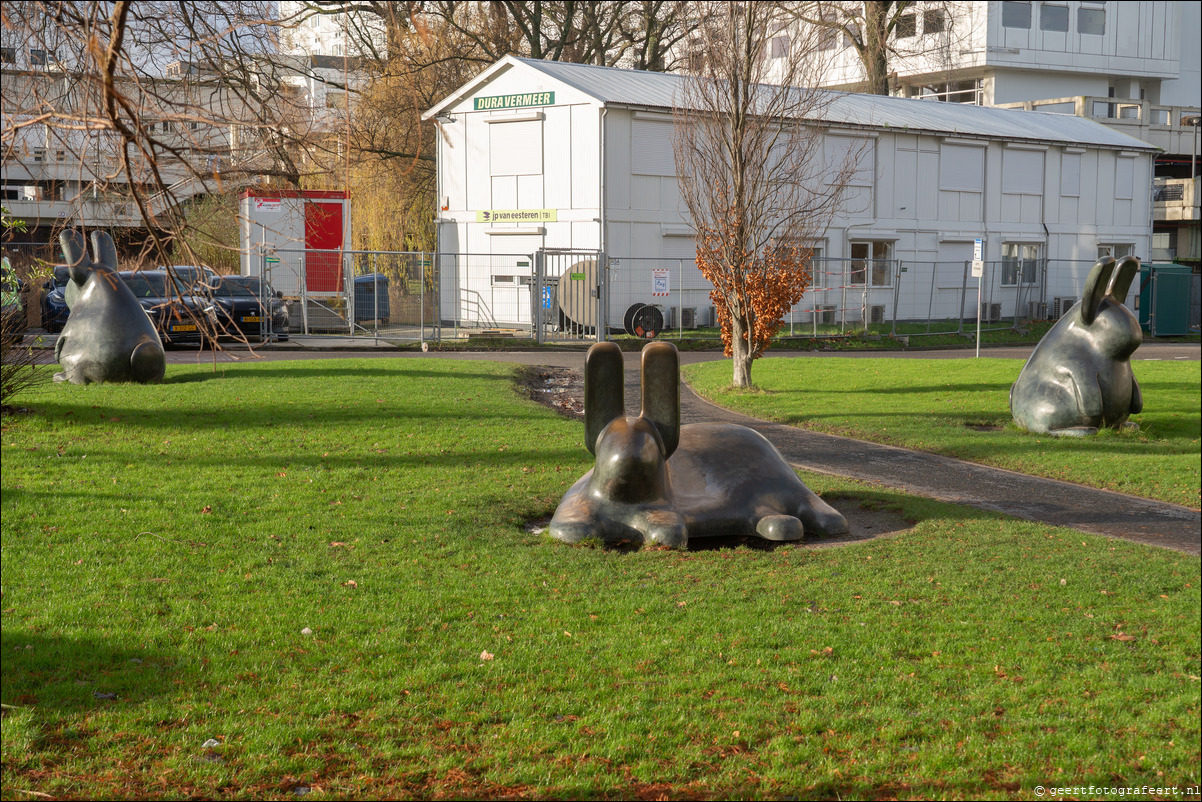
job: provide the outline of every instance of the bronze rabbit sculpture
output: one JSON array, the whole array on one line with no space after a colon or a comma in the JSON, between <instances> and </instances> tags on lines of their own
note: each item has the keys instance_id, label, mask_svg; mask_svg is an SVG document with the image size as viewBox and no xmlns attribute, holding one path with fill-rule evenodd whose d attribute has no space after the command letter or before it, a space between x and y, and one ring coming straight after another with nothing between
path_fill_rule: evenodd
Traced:
<instances>
[{"instance_id":1,"label":"bronze rabbit sculpture","mask_svg":"<svg viewBox=\"0 0 1202 802\"><path fill-rule=\"evenodd\" d=\"M76 230L68 230L60 234L60 243L69 268L69 279L63 291L71 313L55 345L55 357L64 369L53 377L55 382L68 381L75 384L98 382L155 382L164 378L166 361L163 346L155 327L132 292L116 274L117 254L111 237L105 232L92 232L93 260L89 265L83 234Z\"/></svg>"},{"instance_id":2,"label":"bronze rabbit sculpture","mask_svg":"<svg viewBox=\"0 0 1202 802\"><path fill-rule=\"evenodd\" d=\"M549 526L550 535L566 542L598 540L608 543L630 542L684 549L692 538L751 535L774 541L801 541L806 534L835 535L849 531L844 517L805 486L768 440L750 428L731 424L680 424L679 363L677 349L669 343L655 342L642 350L642 411L638 417L624 416L623 354L614 343L599 343L588 350L585 371L585 444L596 457L596 465L566 492Z\"/></svg>"},{"instance_id":3,"label":"bronze rabbit sculpture","mask_svg":"<svg viewBox=\"0 0 1202 802\"><path fill-rule=\"evenodd\" d=\"M1127 256L1117 262L1111 256L1098 260L1086 279L1083 297L1045 335L1027 361L1010 392L1010 407L1015 424L1028 431L1059 436L1087 436L1096 434L1101 427L1122 427L1131 415L1143 411L1142 393L1131 368L1130 358L1143 339L1137 317L1122 304L1141 264L1138 258Z\"/></svg>"}]
</instances>

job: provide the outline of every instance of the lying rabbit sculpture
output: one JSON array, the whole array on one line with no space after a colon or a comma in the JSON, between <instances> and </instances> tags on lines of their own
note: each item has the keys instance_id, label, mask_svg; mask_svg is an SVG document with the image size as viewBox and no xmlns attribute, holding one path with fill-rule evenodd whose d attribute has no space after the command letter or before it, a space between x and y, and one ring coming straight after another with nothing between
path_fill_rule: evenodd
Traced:
<instances>
[{"instance_id":1,"label":"lying rabbit sculpture","mask_svg":"<svg viewBox=\"0 0 1202 802\"><path fill-rule=\"evenodd\" d=\"M165 352L155 327L132 292L116 274L117 259L115 247L110 236L103 232L92 232L93 262L88 264L85 240L79 231L71 230L60 234L60 243L69 268L69 279L63 292L71 313L55 345L55 357L64 369L53 377L56 382L67 381L76 384L95 382L154 382L162 379L165 372Z\"/></svg>"},{"instance_id":2,"label":"lying rabbit sculpture","mask_svg":"<svg viewBox=\"0 0 1202 802\"><path fill-rule=\"evenodd\" d=\"M1139 258L1126 256L1117 263L1110 256L1099 260L1089 272L1082 300L1070 309L1045 335L1031 355L1010 391L1010 406L1015 424L1028 431L1059 436L1086 436L1096 434L1101 427L1119 427L1143 408L1143 399L1129 360L1143 338L1137 318L1122 303L1140 266Z\"/></svg>"},{"instance_id":3,"label":"lying rabbit sculpture","mask_svg":"<svg viewBox=\"0 0 1202 802\"><path fill-rule=\"evenodd\" d=\"M585 444L596 457L596 466L570 488L559 505L548 529L552 536L570 543L596 538L608 542L632 541L684 549L690 538L754 534L771 541L801 541L805 533L832 535L849 531L844 517L807 488L768 440L750 428L731 424L680 424L679 365L676 347L659 341L642 350L642 412L638 418L624 416L623 356L615 343L598 343L588 351L585 370Z\"/></svg>"}]
</instances>

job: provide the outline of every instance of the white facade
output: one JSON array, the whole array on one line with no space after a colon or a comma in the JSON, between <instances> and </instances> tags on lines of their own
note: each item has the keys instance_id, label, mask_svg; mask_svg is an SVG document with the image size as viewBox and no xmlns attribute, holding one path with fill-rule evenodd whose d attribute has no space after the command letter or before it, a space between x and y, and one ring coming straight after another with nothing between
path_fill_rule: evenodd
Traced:
<instances>
[{"instance_id":1,"label":"white facade","mask_svg":"<svg viewBox=\"0 0 1202 802\"><path fill-rule=\"evenodd\" d=\"M1192 2L992 2L917 3L905 13L907 20L892 42L899 53L890 60L899 96L932 94L940 84L951 82L980 82L979 104L989 105L1082 95L1146 100L1153 104L1197 106L1202 93L1197 46L1202 20L1202 7ZM864 80L864 70L850 44L841 37L829 37L831 62L823 86L852 88Z\"/></svg>"},{"instance_id":2,"label":"white facade","mask_svg":"<svg viewBox=\"0 0 1202 802\"><path fill-rule=\"evenodd\" d=\"M385 53L386 38L383 25L377 16L355 10L338 12L337 7L317 9L310 3L294 0L279 0L279 17L282 27L280 47L284 54L298 56L319 56L358 57ZM375 53L369 52L362 41L365 35Z\"/></svg>"},{"instance_id":3,"label":"white facade","mask_svg":"<svg viewBox=\"0 0 1202 802\"><path fill-rule=\"evenodd\" d=\"M444 270L443 316L467 321L477 309L491 323L529 324L531 303L521 278L530 274L530 255L541 248L597 249L619 264L611 272L610 325L620 326L626 303L647 299L649 260L687 260L673 285L707 287L691 261L694 251L690 221L680 199L673 156L671 102L681 76L506 57L427 113L439 127L439 255L456 255L457 272ZM897 319L925 318L934 285L959 288L976 238L984 239L984 261L999 262L1009 254L1049 260L1045 297L1076 296L1100 249L1115 247L1138 255L1150 248L1152 147L1083 118L851 94L831 109L839 118L827 135L830 149L850 140L865 145L863 180L851 189L855 211L835 220L821 246L822 257L847 260L866 252L910 265L903 282L889 275L862 288L869 306L892 305L897 292ZM522 212L523 222L503 221L496 212Z\"/></svg>"}]
</instances>

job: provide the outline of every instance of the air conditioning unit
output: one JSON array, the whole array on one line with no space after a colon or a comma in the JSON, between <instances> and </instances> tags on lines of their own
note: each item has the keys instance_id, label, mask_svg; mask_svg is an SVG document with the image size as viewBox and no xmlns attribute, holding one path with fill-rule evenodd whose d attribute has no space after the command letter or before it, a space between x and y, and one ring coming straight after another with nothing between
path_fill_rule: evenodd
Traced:
<instances>
[{"instance_id":1,"label":"air conditioning unit","mask_svg":"<svg viewBox=\"0 0 1202 802\"><path fill-rule=\"evenodd\" d=\"M669 328L674 328L693 329L697 328L697 309L694 307L680 307L674 306L669 308Z\"/></svg>"},{"instance_id":2,"label":"air conditioning unit","mask_svg":"<svg viewBox=\"0 0 1202 802\"><path fill-rule=\"evenodd\" d=\"M883 323L885 319L885 305L871 305L869 308L869 315L870 323L877 324Z\"/></svg>"},{"instance_id":3,"label":"air conditioning unit","mask_svg":"<svg viewBox=\"0 0 1202 802\"><path fill-rule=\"evenodd\" d=\"M981 322L998 322L1001 318L1001 303L982 303L980 309L980 318Z\"/></svg>"},{"instance_id":4,"label":"air conditioning unit","mask_svg":"<svg viewBox=\"0 0 1202 802\"><path fill-rule=\"evenodd\" d=\"M833 325L836 321L836 313L837 309L836 305L824 305L819 308L819 322L824 325Z\"/></svg>"},{"instance_id":5,"label":"air conditioning unit","mask_svg":"<svg viewBox=\"0 0 1202 802\"><path fill-rule=\"evenodd\" d=\"M1048 306L1046 302L1030 301L1029 303L1028 320L1044 320L1048 319Z\"/></svg>"},{"instance_id":6,"label":"air conditioning unit","mask_svg":"<svg viewBox=\"0 0 1202 802\"><path fill-rule=\"evenodd\" d=\"M1076 302L1076 297L1055 297L1053 301L1052 318L1057 320L1064 316L1072 307Z\"/></svg>"}]
</instances>

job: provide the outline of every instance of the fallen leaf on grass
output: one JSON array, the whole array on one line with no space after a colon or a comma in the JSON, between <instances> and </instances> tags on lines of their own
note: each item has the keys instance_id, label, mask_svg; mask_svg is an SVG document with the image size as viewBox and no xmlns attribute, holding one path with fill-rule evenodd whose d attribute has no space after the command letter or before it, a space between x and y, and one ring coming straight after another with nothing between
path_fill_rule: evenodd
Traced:
<instances>
[{"instance_id":1,"label":"fallen leaf on grass","mask_svg":"<svg viewBox=\"0 0 1202 802\"><path fill-rule=\"evenodd\" d=\"M201 511L202 514L210 514L212 513L212 509L210 505L206 505Z\"/></svg>"},{"instance_id":2,"label":"fallen leaf on grass","mask_svg":"<svg viewBox=\"0 0 1202 802\"><path fill-rule=\"evenodd\" d=\"M356 580L349 580L342 585L353 589L358 587Z\"/></svg>"},{"instance_id":3,"label":"fallen leaf on grass","mask_svg":"<svg viewBox=\"0 0 1202 802\"><path fill-rule=\"evenodd\" d=\"M1134 636L1120 632L1107 638L1110 639L1124 642L1136 640Z\"/></svg>"},{"instance_id":4,"label":"fallen leaf on grass","mask_svg":"<svg viewBox=\"0 0 1202 802\"><path fill-rule=\"evenodd\" d=\"M494 659L494 654L487 651L482 651L479 658L483 661L489 661Z\"/></svg>"}]
</instances>

